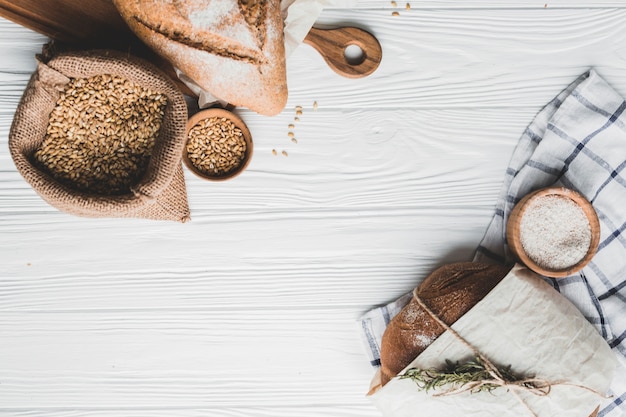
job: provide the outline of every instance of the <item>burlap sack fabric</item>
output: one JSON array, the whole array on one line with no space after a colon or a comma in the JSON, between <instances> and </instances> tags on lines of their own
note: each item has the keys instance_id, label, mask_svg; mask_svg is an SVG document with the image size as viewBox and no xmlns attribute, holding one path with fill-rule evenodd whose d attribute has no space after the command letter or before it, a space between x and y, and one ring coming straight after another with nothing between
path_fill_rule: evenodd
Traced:
<instances>
[{"instance_id":1,"label":"burlap sack fabric","mask_svg":"<svg viewBox=\"0 0 626 417\"><path fill-rule=\"evenodd\" d=\"M190 219L190 215L181 161L184 144L187 109L183 95L169 78L150 63L117 51L99 50L89 51L63 52L51 57L39 56L37 69L31 78L16 111L8 139L10 153L19 172L40 196L51 205L62 211L84 217L129 217L186 222ZM60 183L32 162L32 156L44 139L50 115L66 84L73 78L88 78L100 74L116 75L165 95L168 99L162 126L157 136L147 169L143 177L133 186L127 195L94 195L72 189Z\"/></svg>"}]
</instances>

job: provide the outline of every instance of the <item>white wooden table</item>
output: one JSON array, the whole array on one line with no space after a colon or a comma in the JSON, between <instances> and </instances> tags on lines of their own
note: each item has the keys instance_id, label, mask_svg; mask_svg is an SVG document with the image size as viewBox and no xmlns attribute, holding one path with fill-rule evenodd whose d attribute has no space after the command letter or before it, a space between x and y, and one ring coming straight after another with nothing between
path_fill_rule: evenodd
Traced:
<instances>
[{"instance_id":1,"label":"white wooden table","mask_svg":"<svg viewBox=\"0 0 626 417\"><path fill-rule=\"evenodd\" d=\"M254 135L255 155L246 173L227 183L206 183L185 172L193 221L183 224L126 219L84 219L64 214L44 203L18 174L8 153L7 138L13 114L45 38L10 22L0 19L0 416L177 417L214 416L237 417L363 417L380 415L365 397L372 371L361 346L355 320L372 306L389 301L413 288L429 271L444 263L470 259L488 224L509 157L522 131L540 108L590 66L626 97L626 3L619 1L566 0L545 2L436 0L410 1L411 9L382 0L362 0L356 10L325 10L318 21L328 25L355 24L376 34L384 50L383 63L371 77L355 80L336 76L312 47L302 44L288 60L289 104L282 114L271 118L239 111ZM293 145L287 134L298 104L304 111L294 130L299 143Z\"/></svg>"}]
</instances>

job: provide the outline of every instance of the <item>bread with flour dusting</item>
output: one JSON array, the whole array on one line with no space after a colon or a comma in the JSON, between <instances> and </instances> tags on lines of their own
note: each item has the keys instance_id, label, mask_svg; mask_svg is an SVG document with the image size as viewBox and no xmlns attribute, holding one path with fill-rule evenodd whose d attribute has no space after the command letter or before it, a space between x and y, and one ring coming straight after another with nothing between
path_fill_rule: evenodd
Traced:
<instances>
[{"instance_id":1,"label":"bread with flour dusting","mask_svg":"<svg viewBox=\"0 0 626 417\"><path fill-rule=\"evenodd\" d=\"M509 273L510 267L472 262L462 262L445 265L432 272L416 289L417 295L430 310L450 326L481 300ZM381 385L385 384L407 366L438 337L446 330L440 325L413 299L391 320L384 333L381 344Z\"/></svg>"},{"instance_id":2,"label":"bread with flour dusting","mask_svg":"<svg viewBox=\"0 0 626 417\"><path fill-rule=\"evenodd\" d=\"M280 0L113 0L115 5L130 28L144 42L202 88L216 97L233 105L246 107L263 115L275 115L283 109L287 100L287 89L284 41L284 25L280 9Z\"/></svg>"}]
</instances>

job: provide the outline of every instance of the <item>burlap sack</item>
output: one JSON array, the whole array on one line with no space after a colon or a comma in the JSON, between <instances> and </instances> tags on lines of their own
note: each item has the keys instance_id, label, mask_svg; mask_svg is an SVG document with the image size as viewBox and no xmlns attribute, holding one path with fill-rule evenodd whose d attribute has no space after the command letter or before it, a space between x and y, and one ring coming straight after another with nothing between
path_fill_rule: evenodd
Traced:
<instances>
[{"instance_id":1,"label":"burlap sack","mask_svg":"<svg viewBox=\"0 0 626 417\"><path fill-rule=\"evenodd\" d=\"M17 109L10 131L8 140L10 152L18 171L40 196L51 205L60 210L83 217L133 217L160 220L189 221L190 215L181 161L184 144L187 118L187 107L183 96L170 79L150 63L123 53L107 50L64 52L50 58L40 56L36 72L32 75ZM50 115L65 85L73 78L88 78L100 74L116 75L163 94L168 98L162 125L155 143L145 175L133 186L127 195L94 195L72 189L60 183L33 163L32 156L44 139Z\"/></svg>"}]
</instances>

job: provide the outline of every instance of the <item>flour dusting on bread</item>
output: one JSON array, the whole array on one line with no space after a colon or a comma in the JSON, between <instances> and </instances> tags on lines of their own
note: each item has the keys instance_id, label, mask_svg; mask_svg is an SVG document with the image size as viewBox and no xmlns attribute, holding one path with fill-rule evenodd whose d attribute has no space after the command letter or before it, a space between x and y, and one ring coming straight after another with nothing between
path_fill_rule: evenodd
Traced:
<instances>
[{"instance_id":1,"label":"flour dusting on bread","mask_svg":"<svg viewBox=\"0 0 626 417\"><path fill-rule=\"evenodd\" d=\"M206 91L230 104L247 107L261 114L272 115L279 113L284 107L287 99L287 90L283 24L279 0L113 0L116 6L129 26L143 41Z\"/></svg>"}]
</instances>

